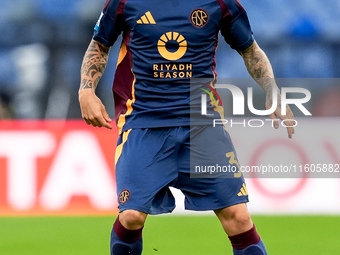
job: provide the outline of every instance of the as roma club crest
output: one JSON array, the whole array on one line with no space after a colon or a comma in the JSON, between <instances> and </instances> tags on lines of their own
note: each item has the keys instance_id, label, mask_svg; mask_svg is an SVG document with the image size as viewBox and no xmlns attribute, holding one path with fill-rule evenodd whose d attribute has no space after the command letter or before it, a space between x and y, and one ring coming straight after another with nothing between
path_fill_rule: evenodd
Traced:
<instances>
[{"instance_id":1,"label":"as roma club crest","mask_svg":"<svg viewBox=\"0 0 340 255\"><path fill-rule=\"evenodd\" d=\"M126 203L130 198L130 192L127 190L123 190L119 195L119 203L122 204Z\"/></svg>"},{"instance_id":2,"label":"as roma club crest","mask_svg":"<svg viewBox=\"0 0 340 255\"><path fill-rule=\"evenodd\" d=\"M195 9L191 14L190 19L193 25L199 28L204 27L208 22L209 18L208 14L205 10L201 9Z\"/></svg>"}]
</instances>

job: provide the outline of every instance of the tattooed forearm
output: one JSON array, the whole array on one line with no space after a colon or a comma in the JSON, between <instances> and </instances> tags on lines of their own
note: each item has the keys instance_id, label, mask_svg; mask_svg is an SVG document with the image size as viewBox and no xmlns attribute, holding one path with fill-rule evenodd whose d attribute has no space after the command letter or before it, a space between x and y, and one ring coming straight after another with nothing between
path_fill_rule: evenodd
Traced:
<instances>
[{"instance_id":1,"label":"tattooed forearm","mask_svg":"<svg viewBox=\"0 0 340 255\"><path fill-rule=\"evenodd\" d=\"M255 41L252 46L245 50L239 52L243 58L246 66L249 73L256 82L267 92L272 91L273 87L276 87L272 67L266 55L257 44Z\"/></svg>"},{"instance_id":2,"label":"tattooed forearm","mask_svg":"<svg viewBox=\"0 0 340 255\"><path fill-rule=\"evenodd\" d=\"M257 44L255 41L252 46L245 50L239 52L243 58L246 66L249 73L252 77L262 88L265 92L266 96L266 107L269 108L273 103L273 93L277 92L277 107L281 109L280 91L277 86L274 77L273 69L267 56Z\"/></svg>"},{"instance_id":3,"label":"tattooed forearm","mask_svg":"<svg viewBox=\"0 0 340 255\"><path fill-rule=\"evenodd\" d=\"M102 76L107 64L109 49L103 46L96 41L92 40L85 54L82 65L81 70L81 82L79 90L88 89L95 89L97 86Z\"/></svg>"},{"instance_id":4,"label":"tattooed forearm","mask_svg":"<svg viewBox=\"0 0 340 255\"><path fill-rule=\"evenodd\" d=\"M285 106L286 110L286 115L282 115L281 109L282 105L280 91L275 81L273 72L272 67L266 55L257 44L255 41L250 47L245 50L239 52L243 58L249 73L252 77L262 88L265 92L266 96L265 108L270 111L269 117L273 120L273 126L277 129L279 126L278 118L283 121L288 121L287 129L289 138L292 138L292 134L294 133L294 123L290 120L294 119L294 116L290 109L288 105Z\"/></svg>"}]
</instances>

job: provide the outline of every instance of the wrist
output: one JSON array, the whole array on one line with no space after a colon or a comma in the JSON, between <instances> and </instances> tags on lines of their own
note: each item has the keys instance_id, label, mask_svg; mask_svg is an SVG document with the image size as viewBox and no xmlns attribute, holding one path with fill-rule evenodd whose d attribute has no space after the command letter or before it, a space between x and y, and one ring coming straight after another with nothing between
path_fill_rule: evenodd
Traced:
<instances>
[{"instance_id":1,"label":"wrist","mask_svg":"<svg viewBox=\"0 0 340 255\"><path fill-rule=\"evenodd\" d=\"M89 94L95 94L95 90L92 88L80 88L78 91L78 95Z\"/></svg>"},{"instance_id":2,"label":"wrist","mask_svg":"<svg viewBox=\"0 0 340 255\"><path fill-rule=\"evenodd\" d=\"M95 94L95 93L94 89L90 88L81 88L83 89L79 89L78 93L79 101L82 98L90 96L94 96Z\"/></svg>"}]
</instances>

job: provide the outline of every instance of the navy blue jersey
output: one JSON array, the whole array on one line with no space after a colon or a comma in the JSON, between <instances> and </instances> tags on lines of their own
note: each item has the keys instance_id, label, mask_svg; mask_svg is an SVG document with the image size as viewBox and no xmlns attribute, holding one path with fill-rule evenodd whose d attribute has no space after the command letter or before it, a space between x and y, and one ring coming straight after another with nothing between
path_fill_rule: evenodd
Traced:
<instances>
[{"instance_id":1,"label":"navy blue jersey","mask_svg":"<svg viewBox=\"0 0 340 255\"><path fill-rule=\"evenodd\" d=\"M190 79L195 78L207 78L213 85L216 78L215 65L215 54L217 47L219 31L224 36L225 40L233 49L242 50L250 46L254 40L246 12L237 0L189 0L185 1L171 0L108 0L96 25L93 39L106 46L112 46L119 35L123 33L123 38L113 85L116 121L120 131L136 128L190 126L190 89Z\"/></svg>"}]
</instances>

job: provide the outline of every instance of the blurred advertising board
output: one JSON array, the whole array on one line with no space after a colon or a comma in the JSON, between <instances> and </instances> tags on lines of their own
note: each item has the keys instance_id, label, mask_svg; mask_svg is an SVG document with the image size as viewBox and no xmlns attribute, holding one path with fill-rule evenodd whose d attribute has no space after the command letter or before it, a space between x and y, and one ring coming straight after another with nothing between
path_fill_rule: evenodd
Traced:
<instances>
[{"instance_id":1,"label":"blurred advertising board","mask_svg":"<svg viewBox=\"0 0 340 255\"><path fill-rule=\"evenodd\" d=\"M117 130L100 129L87 126L82 120L58 121L0 121L0 215L104 215L117 213L116 186L114 175L114 159ZM252 213L263 214L340 214L340 137L339 132L340 118L320 118L298 119L298 125L293 139L288 139L285 127L275 130L269 125L253 128L243 121L234 122L239 124L226 127L230 134L237 152L237 156L245 175L250 199L249 208ZM175 189L177 204L176 213L183 213L183 195Z\"/></svg>"},{"instance_id":2,"label":"blurred advertising board","mask_svg":"<svg viewBox=\"0 0 340 255\"><path fill-rule=\"evenodd\" d=\"M2 121L0 125L0 215L6 215L17 214L21 215L60 214L106 214L116 212L117 205L116 200L116 187L114 179L114 155L117 136L117 130L110 131L106 129L91 128L82 121Z\"/></svg>"}]
</instances>

